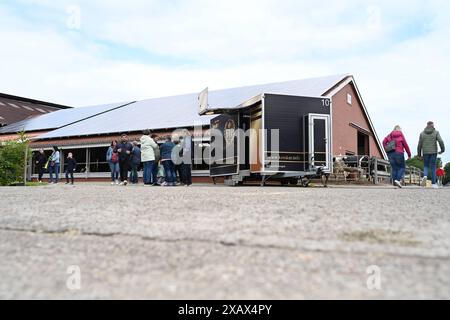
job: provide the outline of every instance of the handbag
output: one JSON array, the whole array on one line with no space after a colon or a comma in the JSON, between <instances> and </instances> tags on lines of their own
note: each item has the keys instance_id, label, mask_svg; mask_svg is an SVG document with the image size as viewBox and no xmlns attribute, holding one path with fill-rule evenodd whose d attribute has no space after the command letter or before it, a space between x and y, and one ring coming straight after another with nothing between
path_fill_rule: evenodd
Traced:
<instances>
[{"instance_id":1,"label":"handbag","mask_svg":"<svg viewBox=\"0 0 450 320\"><path fill-rule=\"evenodd\" d=\"M392 140L392 136L390 134L390 138L391 140L385 145L384 149L385 148L386 153L390 153L395 151L397 146L396 147L396 142L393 138Z\"/></svg>"}]
</instances>

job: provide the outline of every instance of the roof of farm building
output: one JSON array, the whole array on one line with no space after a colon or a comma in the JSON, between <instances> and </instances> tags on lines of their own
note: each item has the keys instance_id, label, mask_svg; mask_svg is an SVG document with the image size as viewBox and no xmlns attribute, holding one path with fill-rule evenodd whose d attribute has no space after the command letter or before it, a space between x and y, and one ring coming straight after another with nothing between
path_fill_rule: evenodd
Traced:
<instances>
[{"instance_id":1,"label":"roof of farm building","mask_svg":"<svg viewBox=\"0 0 450 320\"><path fill-rule=\"evenodd\" d=\"M56 111L63 109L67 109L71 107L42 101L11 95L0 93L0 127L20 121Z\"/></svg>"},{"instance_id":2,"label":"roof of farm building","mask_svg":"<svg viewBox=\"0 0 450 320\"><path fill-rule=\"evenodd\" d=\"M190 127L194 125L209 125L212 116L199 116L198 93L150 99L131 103L125 106L113 109L44 134L37 139L49 139L69 137L140 131L146 128L151 130ZM243 102L260 94L267 93L321 97L349 76L347 75L336 75L334 76L258 85L213 91L209 92L209 103L212 107L229 108L236 107Z\"/></svg>"},{"instance_id":3,"label":"roof of farm building","mask_svg":"<svg viewBox=\"0 0 450 320\"><path fill-rule=\"evenodd\" d=\"M114 104L109 104L85 107L73 108L61 110L28 119L14 123L0 129L0 134L15 133L22 131L30 132L33 131L39 131L55 129L83 120L113 109L126 105L128 103L112 103Z\"/></svg>"}]
</instances>

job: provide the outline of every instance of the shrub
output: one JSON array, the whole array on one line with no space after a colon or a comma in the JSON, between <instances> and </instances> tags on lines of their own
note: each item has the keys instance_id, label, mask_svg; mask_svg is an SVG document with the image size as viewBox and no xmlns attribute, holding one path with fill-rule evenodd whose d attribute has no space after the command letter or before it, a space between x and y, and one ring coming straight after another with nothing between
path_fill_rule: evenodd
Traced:
<instances>
[{"instance_id":1,"label":"shrub","mask_svg":"<svg viewBox=\"0 0 450 320\"><path fill-rule=\"evenodd\" d=\"M22 182L23 180L25 161L25 154L27 151L27 162L31 157L31 152L28 146L29 143L27 138L24 133L20 133L20 138L16 141L10 141L0 144L0 186L7 186L18 182Z\"/></svg>"},{"instance_id":2,"label":"shrub","mask_svg":"<svg viewBox=\"0 0 450 320\"><path fill-rule=\"evenodd\" d=\"M443 184L446 185L448 183L450 183L450 163L447 163L444 169L445 171L445 176L443 180Z\"/></svg>"}]
</instances>

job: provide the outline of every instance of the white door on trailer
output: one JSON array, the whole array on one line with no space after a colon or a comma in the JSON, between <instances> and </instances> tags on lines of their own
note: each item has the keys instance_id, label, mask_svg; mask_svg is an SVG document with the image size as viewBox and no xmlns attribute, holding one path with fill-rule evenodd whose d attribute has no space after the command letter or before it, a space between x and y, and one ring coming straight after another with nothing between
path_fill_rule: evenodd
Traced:
<instances>
[{"instance_id":1,"label":"white door on trailer","mask_svg":"<svg viewBox=\"0 0 450 320\"><path fill-rule=\"evenodd\" d=\"M308 157L311 169L315 169L321 167L327 172L331 170L331 137L330 116L323 114L309 114L309 130L308 134L309 138L309 150Z\"/></svg>"}]
</instances>

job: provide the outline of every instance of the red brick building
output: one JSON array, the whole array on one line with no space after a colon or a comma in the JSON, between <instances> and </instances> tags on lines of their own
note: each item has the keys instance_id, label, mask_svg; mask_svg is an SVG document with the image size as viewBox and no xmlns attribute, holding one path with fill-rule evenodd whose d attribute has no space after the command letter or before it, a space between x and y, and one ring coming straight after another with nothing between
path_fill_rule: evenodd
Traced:
<instances>
[{"instance_id":1,"label":"red brick building","mask_svg":"<svg viewBox=\"0 0 450 320\"><path fill-rule=\"evenodd\" d=\"M198 92L191 94L100 106L77 108L59 111L50 115L42 115L36 120L27 121L0 129L0 141L14 137L15 130L22 127L34 137L32 147L36 150L40 148L50 150L53 145L58 145L62 150L63 155L69 152L74 153L79 165L76 176L80 178L107 178L109 174L105 154L111 140L119 138L120 133L126 132L133 140L138 139L143 129L150 129L161 137L181 128L193 129L195 124L203 127L202 133L208 132L211 116L199 116ZM385 158L384 151L354 78L350 75L337 75L326 77L220 90L210 92L209 97L216 106L236 106L263 92L268 93L317 97L322 96L332 99L333 151L334 155L364 155ZM193 175L199 177L208 176L208 164L194 165ZM208 135L193 136L194 147L201 147L209 143Z\"/></svg>"}]
</instances>

